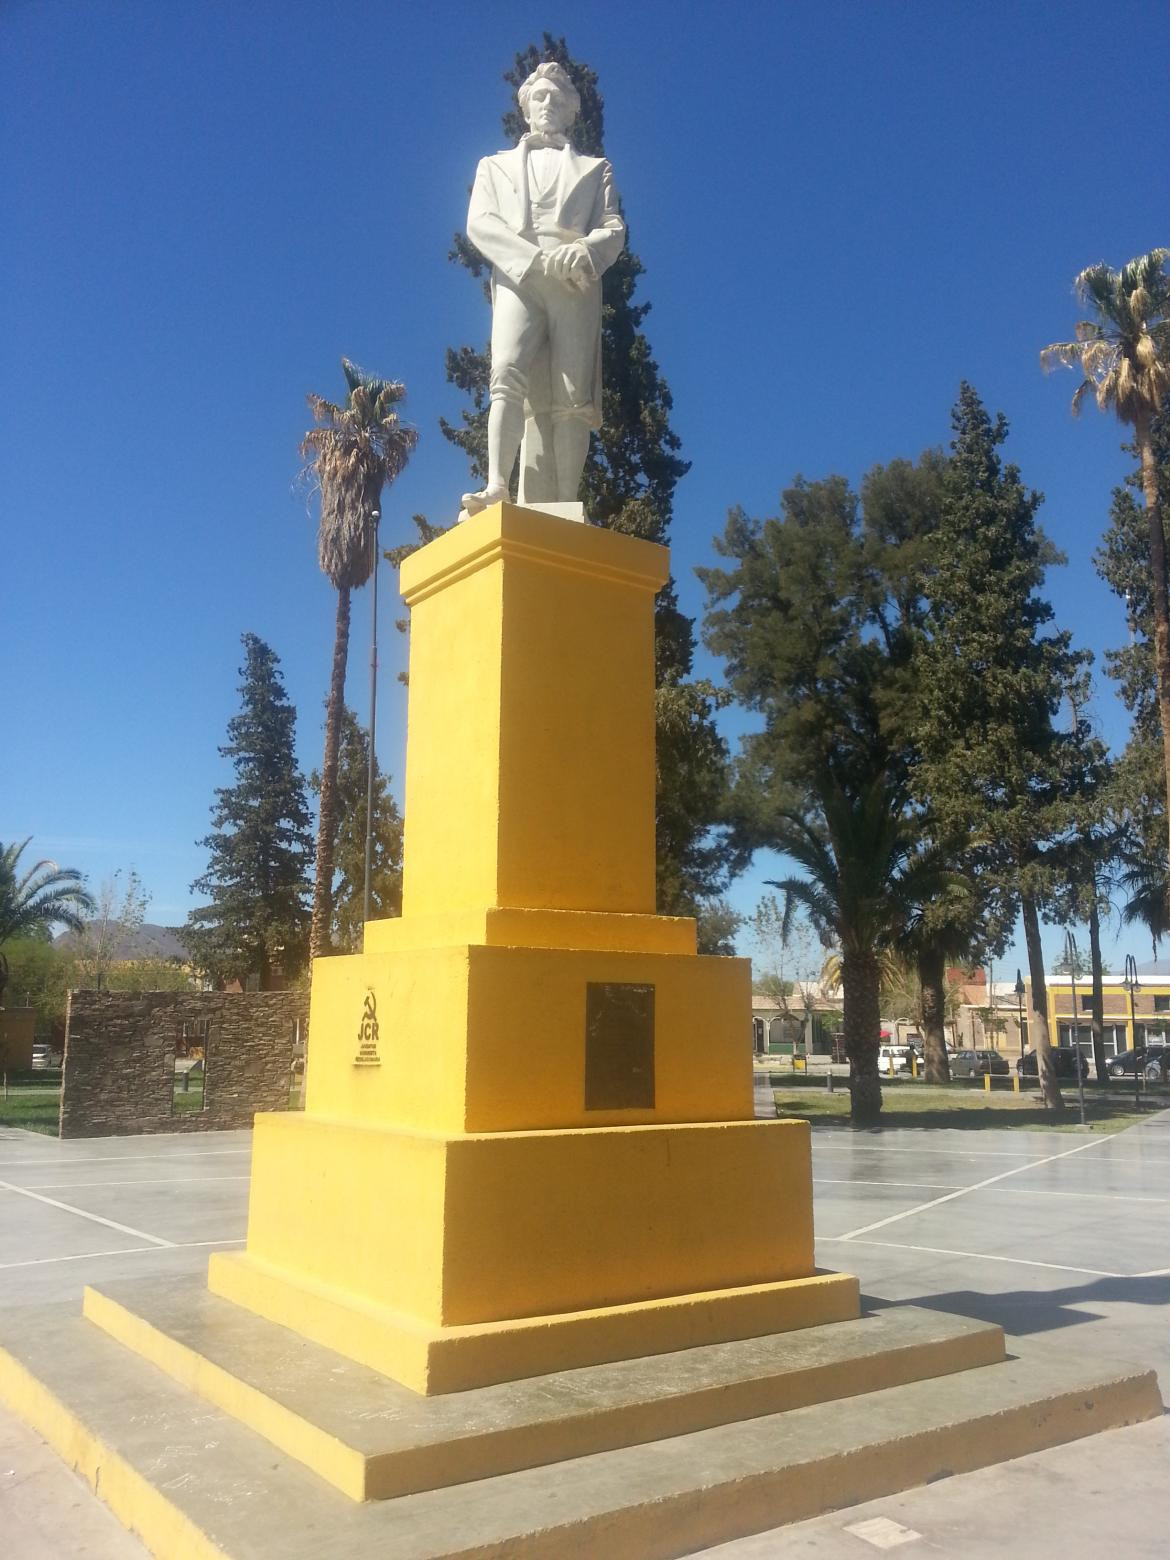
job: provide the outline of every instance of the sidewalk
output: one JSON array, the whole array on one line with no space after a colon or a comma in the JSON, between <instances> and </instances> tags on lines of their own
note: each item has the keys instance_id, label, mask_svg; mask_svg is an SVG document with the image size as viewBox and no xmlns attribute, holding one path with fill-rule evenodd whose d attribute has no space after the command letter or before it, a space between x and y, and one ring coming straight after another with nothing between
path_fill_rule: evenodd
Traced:
<instances>
[{"instance_id":1,"label":"sidewalk","mask_svg":"<svg viewBox=\"0 0 1170 1560\"><path fill-rule=\"evenodd\" d=\"M812 1133L819 1265L858 1273L869 1307L906 1302L1000 1322L1012 1334L1160 1370L1164 1396L1170 1387L1170 1112L1162 1112L1119 1134L905 1128L864 1132L829 1124ZM204 1270L208 1249L239 1243L245 1226L250 1137L247 1133L70 1141L0 1128L0 1305L79 1306L83 1284L105 1278ZM1006 1553L1027 1560L1077 1560L1106 1553L1128 1560L1164 1554L1170 1532L1170 1423L1163 1418L710 1550L736 1560L808 1555L820 1560L857 1560L884 1548L969 1560ZM0 1515L4 1560L141 1560L144 1550L35 1436L0 1413ZM761 1188L760 1218L783 1217L783 1187ZM766 1079L756 1077L758 1109L773 1111Z\"/></svg>"}]
</instances>

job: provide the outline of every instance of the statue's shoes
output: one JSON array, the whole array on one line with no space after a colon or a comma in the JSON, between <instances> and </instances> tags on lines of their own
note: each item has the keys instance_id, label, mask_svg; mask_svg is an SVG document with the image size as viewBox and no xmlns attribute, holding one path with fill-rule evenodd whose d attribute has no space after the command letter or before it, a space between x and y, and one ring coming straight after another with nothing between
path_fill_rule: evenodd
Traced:
<instances>
[{"instance_id":1,"label":"statue's shoes","mask_svg":"<svg viewBox=\"0 0 1170 1560\"><path fill-rule=\"evenodd\" d=\"M461 518L469 517L496 503L507 501L509 496L506 487L488 487L480 491L462 495L461 503L462 507Z\"/></svg>"}]
</instances>

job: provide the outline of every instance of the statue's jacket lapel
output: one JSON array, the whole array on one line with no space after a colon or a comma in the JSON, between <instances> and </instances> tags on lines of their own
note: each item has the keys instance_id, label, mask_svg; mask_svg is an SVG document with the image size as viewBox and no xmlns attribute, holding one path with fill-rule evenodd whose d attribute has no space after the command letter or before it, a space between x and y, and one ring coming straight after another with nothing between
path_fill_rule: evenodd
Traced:
<instances>
[{"instance_id":1,"label":"statue's jacket lapel","mask_svg":"<svg viewBox=\"0 0 1170 1560\"><path fill-rule=\"evenodd\" d=\"M480 160L468 215L468 236L485 257L515 283L522 281L532 262L532 244L520 236L529 221L524 152L519 146ZM558 186L558 225L585 238L604 226L616 240L613 255L621 251L625 229L618 218L609 165L604 158L583 157L568 146L563 154ZM604 255L599 273L613 257Z\"/></svg>"}]
</instances>

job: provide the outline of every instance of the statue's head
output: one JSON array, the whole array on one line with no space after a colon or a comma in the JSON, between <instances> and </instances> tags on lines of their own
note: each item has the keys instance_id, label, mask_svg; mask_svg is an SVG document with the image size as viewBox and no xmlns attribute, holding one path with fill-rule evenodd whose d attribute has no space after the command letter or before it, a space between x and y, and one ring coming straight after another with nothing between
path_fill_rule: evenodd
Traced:
<instances>
[{"instance_id":1,"label":"statue's head","mask_svg":"<svg viewBox=\"0 0 1170 1560\"><path fill-rule=\"evenodd\" d=\"M532 131L557 134L566 132L575 120L580 108L580 96L566 70L558 62L545 62L536 67L519 88L518 100L521 113Z\"/></svg>"}]
</instances>

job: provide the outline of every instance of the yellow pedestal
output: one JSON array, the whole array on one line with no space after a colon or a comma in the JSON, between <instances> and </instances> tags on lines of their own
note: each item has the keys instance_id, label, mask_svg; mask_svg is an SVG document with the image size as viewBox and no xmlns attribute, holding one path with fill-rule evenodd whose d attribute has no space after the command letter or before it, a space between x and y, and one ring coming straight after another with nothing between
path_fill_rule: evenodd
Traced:
<instances>
[{"instance_id":1,"label":"yellow pedestal","mask_svg":"<svg viewBox=\"0 0 1170 1560\"><path fill-rule=\"evenodd\" d=\"M258 1116L246 1252L213 1257L208 1282L215 1291L424 1392L442 1392L564 1368L857 1316L856 1280L814 1271L808 1125L753 1121L748 963L695 955L694 922L654 915L653 595L668 576L666 549L610 532L499 504L416 553L402 568L403 593L412 610L403 918L369 925L362 955L318 961L314 970L305 1116Z\"/></svg>"}]
</instances>

